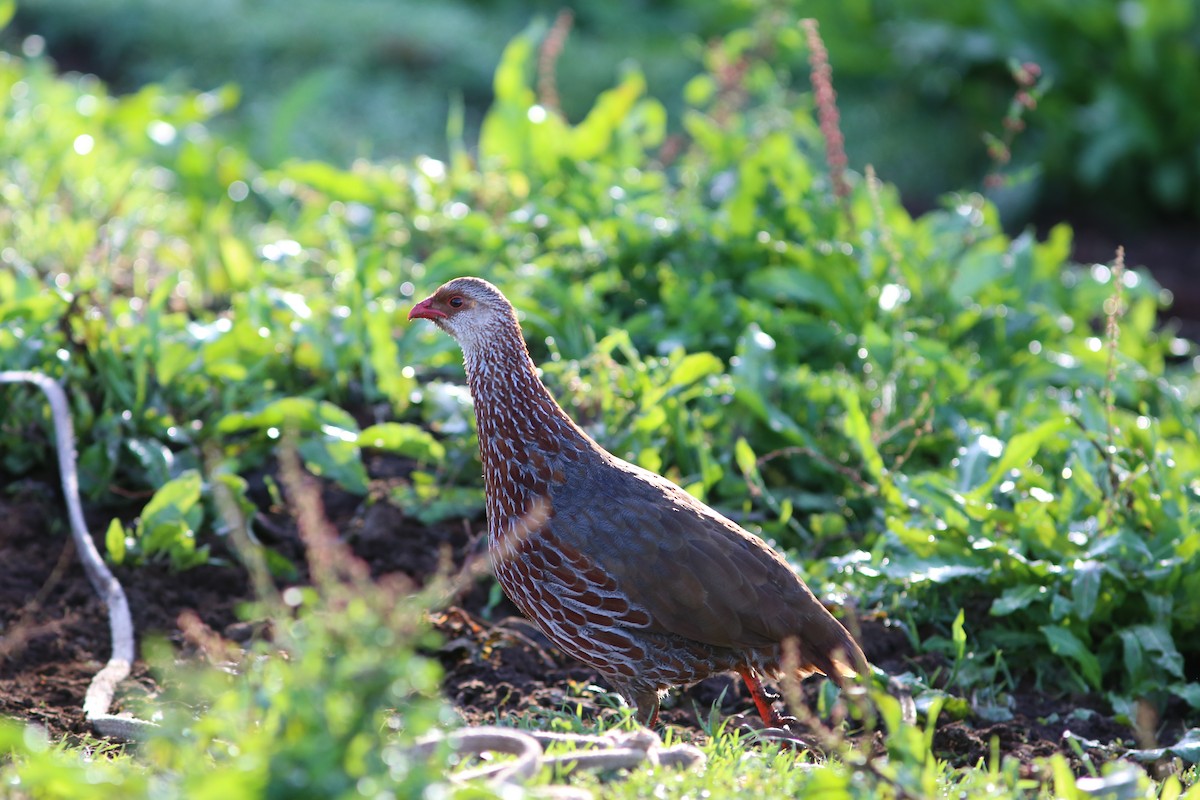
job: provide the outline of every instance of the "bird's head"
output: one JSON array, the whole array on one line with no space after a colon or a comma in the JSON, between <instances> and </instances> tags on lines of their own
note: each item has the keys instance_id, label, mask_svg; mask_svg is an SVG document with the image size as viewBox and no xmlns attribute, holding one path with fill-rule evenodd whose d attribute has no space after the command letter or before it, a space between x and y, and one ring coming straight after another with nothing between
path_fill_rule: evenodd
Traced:
<instances>
[{"instance_id":1,"label":"bird's head","mask_svg":"<svg viewBox=\"0 0 1200 800\"><path fill-rule=\"evenodd\" d=\"M408 315L409 320L428 319L455 338L465 350L494 339L500 330L510 330L516 326L516 317L512 305L497 288L485 280L474 277L460 277L443 284L430 296L413 306Z\"/></svg>"}]
</instances>

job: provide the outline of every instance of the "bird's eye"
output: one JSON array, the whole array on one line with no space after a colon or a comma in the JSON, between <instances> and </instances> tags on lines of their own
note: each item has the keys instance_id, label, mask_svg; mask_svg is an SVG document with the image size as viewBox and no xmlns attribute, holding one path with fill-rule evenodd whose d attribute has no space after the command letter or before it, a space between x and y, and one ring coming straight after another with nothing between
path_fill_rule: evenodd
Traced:
<instances>
[{"instance_id":1,"label":"bird's eye","mask_svg":"<svg viewBox=\"0 0 1200 800\"><path fill-rule=\"evenodd\" d=\"M464 303L463 297L459 296L454 296L449 299L448 303L451 307L456 308L461 308Z\"/></svg>"}]
</instances>

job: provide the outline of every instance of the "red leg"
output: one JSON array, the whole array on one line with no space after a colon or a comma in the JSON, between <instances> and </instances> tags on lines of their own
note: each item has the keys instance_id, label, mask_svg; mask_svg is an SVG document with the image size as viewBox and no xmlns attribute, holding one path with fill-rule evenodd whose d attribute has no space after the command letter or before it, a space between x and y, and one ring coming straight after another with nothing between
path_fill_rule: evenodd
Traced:
<instances>
[{"instance_id":1,"label":"red leg","mask_svg":"<svg viewBox=\"0 0 1200 800\"><path fill-rule=\"evenodd\" d=\"M788 730L790 725L799 722L796 718L779 712L773 707L772 700L763 684L751 667L745 666L737 670L747 685L759 713L767 727Z\"/></svg>"},{"instance_id":2,"label":"red leg","mask_svg":"<svg viewBox=\"0 0 1200 800\"><path fill-rule=\"evenodd\" d=\"M658 691L643 691L635 694L635 702L637 711L636 716L639 722L647 728L654 729L657 723L660 705Z\"/></svg>"}]
</instances>

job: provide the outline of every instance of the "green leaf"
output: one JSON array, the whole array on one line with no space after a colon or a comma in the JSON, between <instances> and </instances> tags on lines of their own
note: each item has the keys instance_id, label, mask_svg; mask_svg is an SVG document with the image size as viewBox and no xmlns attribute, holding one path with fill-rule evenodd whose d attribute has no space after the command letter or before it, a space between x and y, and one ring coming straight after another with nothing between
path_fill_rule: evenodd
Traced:
<instances>
[{"instance_id":1,"label":"green leaf","mask_svg":"<svg viewBox=\"0 0 1200 800\"><path fill-rule=\"evenodd\" d=\"M846 435L857 447L872 475L877 476L883 472L884 468L882 460L872 437L869 423L861 407L857 394L851 390L844 390L841 397L845 412L844 424L843 428Z\"/></svg>"},{"instance_id":2,"label":"green leaf","mask_svg":"<svg viewBox=\"0 0 1200 800\"><path fill-rule=\"evenodd\" d=\"M571 132L570 138L571 148L570 157L580 160L596 160L610 150L614 134L629 114L635 103L645 92L646 86L644 77L638 72L630 72L619 85L602 93L586 116Z\"/></svg>"},{"instance_id":3,"label":"green leaf","mask_svg":"<svg viewBox=\"0 0 1200 800\"><path fill-rule=\"evenodd\" d=\"M1070 425L1070 420L1066 417L1059 417L1048 421L1031 430L1013 436L1009 441L987 480L972 493L972 498L982 502L992 490L1012 471L1023 467L1031 460L1046 441L1059 433Z\"/></svg>"},{"instance_id":4,"label":"green leaf","mask_svg":"<svg viewBox=\"0 0 1200 800\"><path fill-rule=\"evenodd\" d=\"M382 450L423 462L442 462L445 458L445 447L426 430L416 425L407 423L382 423L366 427L358 436L358 446Z\"/></svg>"},{"instance_id":5,"label":"green leaf","mask_svg":"<svg viewBox=\"0 0 1200 800\"><path fill-rule=\"evenodd\" d=\"M1200 682L1174 684L1169 688L1172 694L1184 700L1191 708L1200 710Z\"/></svg>"},{"instance_id":6,"label":"green leaf","mask_svg":"<svg viewBox=\"0 0 1200 800\"><path fill-rule=\"evenodd\" d=\"M491 163L514 169L526 169L529 159L528 147L530 122L528 112L537 99L529 84L530 65L534 54L534 42L545 26L536 22L530 28L513 38L505 48L494 74L493 86L494 100L481 125L478 146L481 163Z\"/></svg>"},{"instance_id":7,"label":"green leaf","mask_svg":"<svg viewBox=\"0 0 1200 800\"><path fill-rule=\"evenodd\" d=\"M850 388L845 388L839 395L846 412L844 427L845 434L856 447L861 455L869 473L877 481L882 483L886 476L886 469L881 455L875 443L868 420L862 409L857 392Z\"/></svg>"},{"instance_id":8,"label":"green leaf","mask_svg":"<svg viewBox=\"0 0 1200 800\"><path fill-rule=\"evenodd\" d=\"M400 358L399 348L392 330L392 318L384 310L369 306L367 311L366 328L370 343L370 363L373 369L378 390L384 394L391 404L394 413L399 414L408 408L413 390L417 386L411 370L402 370L397 368Z\"/></svg>"},{"instance_id":9,"label":"green leaf","mask_svg":"<svg viewBox=\"0 0 1200 800\"><path fill-rule=\"evenodd\" d=\"M315 475L334 481L351 493L365 495L368 490L368 476L362 462L360 449L357 445L335 437L326 436L317 438L307 438L297 444L297 451L304 460L306 468Z\"/></svg>"},{"instance_id":10,"label":"green leaf","mask_svg":"<svg viewBox=\"0 0 1200 800\"><path fill-rule=\"evenodd\" d=\"M124 443L126 449L142 469L144 480L151 485L160 486L169 480L171 465L174 459L174 455L166 445L159 441L148 438L135 437L127 439Z\"/></svg>"},{"instance_id":11,"label":"green leaf","mask_svg":"<svg viewBox=\"0 0 1200 800\"><path fill-rule=\"evenodd\" d=\"M744 437L739 437L735 444L735 460L740 471L746 476L754 476L757 472L757 460L754 452L749 444Z\"/></svg>"},{"instance_id":12,"label":"green leaf","mask_svg":"<svg viewBox=\"0 0 1200 800\"><path fill-rule=\"evenodd\" d=\"M965 611L960 609L952 625L952 641L955 647L955 655L956 661L961 661L965 653L966 643L965 624Z\"/></svg>"},{"instance_id":13,"label":"green leaf","mask_svg":"<svg viewBox=\"0 0 1200 800\"><path fill-rule=\"evenodd\" d=\"M720 374L724 368L720 359L708 352L700 352L686 355L673 370L667 382L668 387L675 388L683 388L712 375Z\"/></svg>"},{"instance_id":14,"label":"green leaf","mask_svg":"<svg viewBox=\"0 0 1200 800\"><path fill-rule=\"evenodd\" d=\"M124 561L126 553L126 534L120 519L113 518L106 532L105 541L108 560L115 565L121 565Z\"/></svg>"},{"instance_id":15,"label":"green leaf","mask_svg":"<svg viewBox=\"0 0 1200 800\"><path fill-rule=\"evenodd\" d=\"M1163 758L1176 757L1188 764L1200 764L1200 728L1191 728L1175 744L1161 748L1127 751L1126 755L1139 761L1148 762L1153 762Z\"/></svg>"},{"instance_id":16,"label":"green leaf","mask_svg":"<svg viewBox=\"0 0 1200 800\"><path fill-rule=\"evenodd\" d=\"M920 557L910 554L906 554L887 559L887 563L881 566L881 572L890 579L912 583L922 583L945 584L955 580L966 578L981 578L990 574L990 568L965 563L961 563L961 559L955 560L938 557Z\"/></svg>"},{"instance_id":17,"label":"green leaf","mask_svg":"<svg viewBox=\"0 0 1200 800\"><path fill-rule=\"evenodd\" d=\"M802 428L777 406L764 400L762 395L745 386L739 380L735 382L734 396L741 405L753 413L775 434L783 437L789 444L808 447L818 451L818 448L810 433Z\"/></svg>"},{"instance_id":18,"label":"green leaf","mask_svg":"<svg viewBox=\"0 0 1200 800\"><path fill-rule=\"evenodd\" d=\"M1075 575L1072 581L1072 593L1076 613L1080 620L1084 622L1090 621L1095 611L1097 600L1099 594L1103 565L1096 561L1076 561Z\"/></svg>"},{"instance_id":19,"label":"green leaf","mask_svg":"<svg viewBox=\"0 0 1200 800\"><path fill-rule=\"evenodd\" d=\"M449 519L474 517L484 510L484 496L482 490L465 487L438 487L424 480L419 473L414 473L412 485L396 487L392 492L391 501L396 505L415 515L418 520L427 525Z\"/></svg>"},{"instance_id":20,"label":"green leaf","mask_svg":"<svg viewBox=\"0 0 1200 800\"><path fill-rule=\"evenodd\" d=\"M176 569L184 569L206 560L206 550L197 547L196 538L198 529L203 521L204 511L201 503L202 479L198 470L189 470L162 486L145 506L138 521L134 538L143 558L166 554Z\"/></svg>"},{"instance_id":21,"label":"green leaf","mask_svg":"<svg viewBox=\"0 0 1200 800\"><path fill-rule=\"evenodd\" d=\"M1079 666L1085 679L1095 689L1100 689L1101 683L1101 669L1099 661L1094 653L1087 647L1069 630L1063 627L1048 625L1044 625L1039 628L1050 646L1051 651L1057 655L1064 656L1076 662Z\"/></svg>"},{"instance_id":22,"label":"green leaf","mask_svg":"<svg viewBox=\"0 0 1200 800\"><path fill-rule=\"evenodd\" d=\"M227 281L227 286L210 286L211 290L220 291L239 290L250 286L256 267L256 261L243 240L229 235L219 238L219 247L224 274Z\"/></svg>"},{"instance_id":23,"label":"green leaf","mask_svg":"<svg viewBox=\"0 0 1200 800\"><path fill-rule=\"evenodd\" d=\"M1137 675L1141 672L1146 657L1150 657L1153 664L1171 676L1178 679L1183 677L1183 659L1177 648L1170 631L1166 625L1136 625L1119 632L1125 649L1126 666L1132 674Z\"/></svg>"},{"instance_id":24,"label":"green leaf","mask_svg":"<svg viewBox=\"0 0 1200 800\"><path fill-rule=\"evenodd\" d=\"M378 201L380 192L363 176L325 163L312 161L291 161L281 167L276 179L290 179L344 201L357 201L365 203L373 203Z\"/></svg>"},{"instance_id":25,"label":"green leaf","mask_svg":"<svg viewBox=\"0 0 1200 800\"><path fill-rule=\"evenodd\" d=\"M927 731L927 736L932 738L937 722L944 718L954 721L966 720L972 713L971 703L967 700L937 689L926 689L914 698L914 704L919 715L930 721Z\"/></svg>"},{"instance_id":26,"label":"green leaf","mask_svg":"<svg viewBox=\"0 0 1200 800\"><path fill-rule=\"evenodd\" d=\"M1047 592L1044 586L1030 583L1008 588L997 598L993 601L990 611L991 616L1005 616L1026 607L1035 600L1038 600L1046 596Z\"/></svg>"},{"instance_id":27,"label":"green leaf","mask_svg":"<svg viewBox=\"0 0 1200 800\"><path fill-rule=\"evenodd\" d=\"M234 412L220 419L217 424L217 431L221 433L234 433L247 430L263 430L274 428L281 432L294 429L303 432L323 432L351 442L357 437L358 425L350 414L332 403L305 397L284 397L269 403L255 413Z\"/></svg>"},{"instance_id":28,"label":"green leaf","mask_svg":"<svg viewBox=\"0 0 1200 800\"><path fill-rule=\"evenodd\" d=\"M6 28L15 14L16 8L16 4L15 0L0 0L0 30Z\"/></svg>"},{"instance_id":29,"label":"green leaf","mask_svg":"<svg viewBox=\"0 0 1200 800\"><path fill-rule=\"evenodd\" d=\"M196 470L188 470L159 488L143 509L141 515L141 524L154 525L177 520L185 520L192 518L198 508L202 487L201 474Z\"/></svg>"},{"instance_id":30,"label":"green leaf","mask_svg":"<svg viewBox=\"0 0 1200 800\"><path fill-rule=\"evenodd\" d=\"M833 278L833 273L813 274L794 267L771 267L756 271L750 275L747 284L749 290L759 296L774 302L786 302L816 306L840 319L844 316L844 309L841 301L830 282Z\"/></svg>"}]
</instances>

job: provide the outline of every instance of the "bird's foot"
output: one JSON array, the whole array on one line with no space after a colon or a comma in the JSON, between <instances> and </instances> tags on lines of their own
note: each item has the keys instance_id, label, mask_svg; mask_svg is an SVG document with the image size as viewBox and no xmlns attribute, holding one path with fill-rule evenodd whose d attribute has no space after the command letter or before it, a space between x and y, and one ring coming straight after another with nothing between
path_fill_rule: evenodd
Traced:
<instances>
[{"instance_id":1,"label":"bird's foot","mask_svg":"<svg viewBox=\"0 0 1200 800\"><path fill-rule=\"evenodd\" d=\"M768 685L760 682L758 685L758 693L763 699L769 703L781 702L785 699L779 691ZM796 719L789 716L788 719Z\"/></svg>"},{"instance_id":2,"label":"bird's foot","mask_svg":"<svg viewBox=\"0 0 1200 800\"><path fill-rule=\"evenodd\" d=\"M807 751L823 755L824 752L814 738L802 735L790 726L778 727L771 726L758 731L756 735L763 741L778 744L781 749L794 752Z\"/></svg>"},{"instance_id":3,"label":"bird's foot","mask_svg":"<svg viewBox=\"0 0 1200 800\"><path fill-rule=\"evenodd\" d=\"M774 713L769 720L764 721L757 717L746 714L738 714L730 717L729 721L732 727L740 729L747 741L780 745L781 749L794 752L807 751L818 753L824 753L815 739L805 733L805 728L797 718L781 713Z\"/></svg>"},{"instance_id":4,"label":"bird's foot","mask_svg":"<svg viewBox=\"0 0 1200 800\"><path fill-rule=\"evenodd\" d=\"M802 733L803 725L796 717L776 712L772 714L771 719L767 720L767 726L757 734L763 739L779 745L781 749L795 752L806 751L824 753L815 739Z\"/></svg>"}]
</instances>

